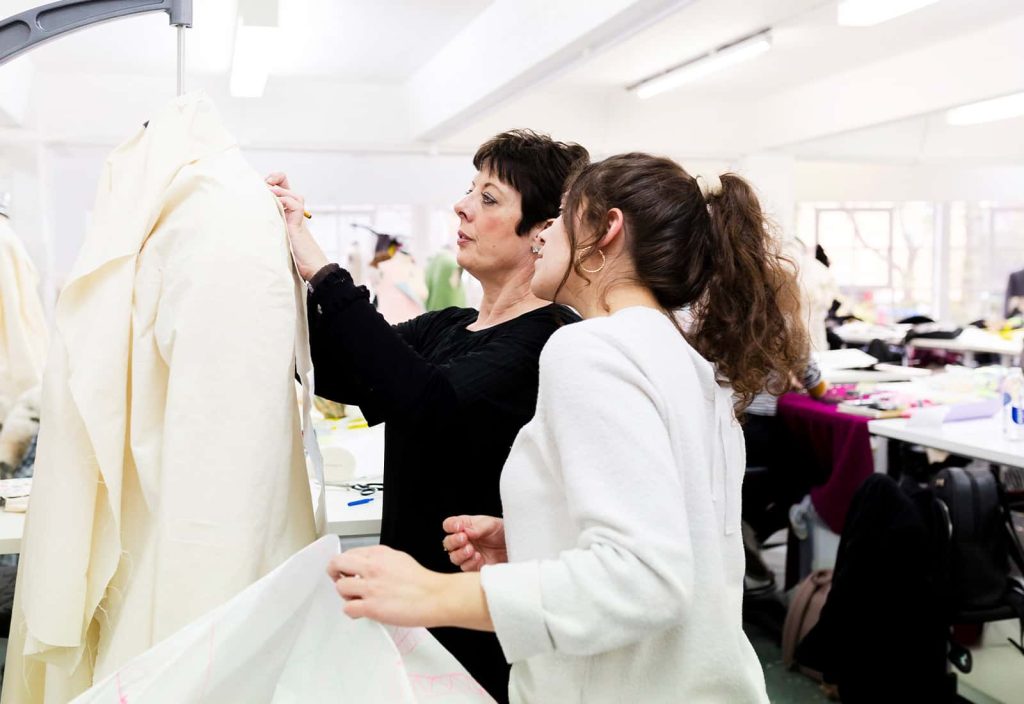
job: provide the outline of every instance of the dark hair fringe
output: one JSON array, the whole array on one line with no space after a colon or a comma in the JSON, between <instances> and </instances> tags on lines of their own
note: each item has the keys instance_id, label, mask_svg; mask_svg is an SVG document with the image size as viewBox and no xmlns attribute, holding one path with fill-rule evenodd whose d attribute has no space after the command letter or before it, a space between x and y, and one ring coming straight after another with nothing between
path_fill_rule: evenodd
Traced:
<instances>
[{"instance_id":1,"label":"dark hair fringe","mask_svg":"<svg viewBox=\"0 0 1024 704\"><path fill-rule=\"evenodd\" d=\"M567 177L590 160L588 151L578 144L555 141L549 136L526 129L515 129L495 136L480 146L473 159L473 165L478 170L490 170L502 181L520 193L522 217L516 228L517 235L526 235L538 224L557 217Z\"/></svg>"}]
</instances>

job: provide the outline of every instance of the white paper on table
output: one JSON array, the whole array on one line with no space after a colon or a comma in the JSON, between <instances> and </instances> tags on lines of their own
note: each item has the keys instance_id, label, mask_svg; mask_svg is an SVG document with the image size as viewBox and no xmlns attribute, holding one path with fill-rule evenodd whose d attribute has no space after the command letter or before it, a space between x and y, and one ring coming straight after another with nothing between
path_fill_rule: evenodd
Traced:
<instances>
[{"instance_id":1,"label":"white paper on table","mask_svg":"<svg viewBox=\"0 0 1024 704\"><path fill-rule=\"evenodd\" d=\"M32 483L32 477L26 478L17 478L4 480L0 480L0 497L9 498L23 497L30 494Z\"/></svg>"},{"instance_id":2,"label":"white paper on table","mask_svg":"<svg viewBox=\"0 0 1024 704\"><path fill-rule=\"evenodd\" d=\"M340 550L337 536L327 536L316 541L226 603L134 659L75 699L71 704L339 704L345 702L372 704L435 702L442 704L494 702L480 685L425 629L387 628L369 620L353 620L343 614L342 603L326 573L327 563Z\"/></svg>"},{"instance_id":3,"label":"white paper on table","mask_svg":"<svg viewBox=\"0 0 1024 704\"><path fill-rule=\"evenodd\" d=\"M878 359L858 349L849 348L845 349L830 350L815 352L814 356L822 370L860 369L871 367L877 363Z\"/></svg>"},{"instance_id":4,"label":"white paper on table","mask_svg":"<svg viewBox=\"0 0 1024 704\"><path fill-rule=\"evenodd\" d=\"M927 429L925 428L937 429L941 428L944 420L949 411L949 406L930 406L913 409L907 423L907 427L912 428Z\"/></svg>"}]
</instances>

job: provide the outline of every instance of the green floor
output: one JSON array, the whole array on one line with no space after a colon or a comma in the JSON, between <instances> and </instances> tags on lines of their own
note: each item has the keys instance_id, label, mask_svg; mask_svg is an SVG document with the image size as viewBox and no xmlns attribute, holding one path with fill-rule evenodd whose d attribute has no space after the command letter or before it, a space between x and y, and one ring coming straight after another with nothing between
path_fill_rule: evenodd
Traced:
<instances>
[{"instance_id":1,"label":"green floor","mask_svg":"<svg viewBox=\"0 0 1024 704\"><path fill-rule=\"evenodd\" d=\"M830 702L828 698L818 690L818 685L807 677L795 672L788 671L782 663L782 654L777 639L761 628L748 623L746 633L757 653L764 671L770 701L774 704L797 704Z\"/></svg>"}]
</instances>

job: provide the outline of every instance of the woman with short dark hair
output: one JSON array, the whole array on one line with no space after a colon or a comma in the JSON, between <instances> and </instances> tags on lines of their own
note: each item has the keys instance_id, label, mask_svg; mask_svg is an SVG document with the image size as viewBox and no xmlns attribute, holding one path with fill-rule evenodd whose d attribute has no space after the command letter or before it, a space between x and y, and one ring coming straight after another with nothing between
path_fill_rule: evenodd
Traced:
<instances>
[{"instance_id":1,"label":"woman with short dark hair","mask_svg":"<svg viewBox=\"0 0 1024 704\"><path fill-rule=\"evenodd\" d=\"M317 394L335 401L357 404L371 424L386 422L382 544L407 552L423 565L438 571L454 571L442 547L444 517L462 513L502 514L498 484L502 467L518 431L534 414L538 384L538 358L547 339L558 327L578 319L569 309L537 298L529 290L535 262L535 239L557 216L565 181L572 171L588 161L587 151L579 145L562 143L526 130L501 133L480 147L472 162L478 171L466 195L453 206L460 219L457 262L483 285L481 310L453 308L425 314L393 328L374 309L364 288L355 286L349 273L328 261L305 226L303 199L292 191L284 174L272 174L267 180L285 208L291 242L301 276L310 283L310 338ZM493 634L443 627L432 632L499 702L507 699L508 666Z\"/></svg>"}]
</instances>

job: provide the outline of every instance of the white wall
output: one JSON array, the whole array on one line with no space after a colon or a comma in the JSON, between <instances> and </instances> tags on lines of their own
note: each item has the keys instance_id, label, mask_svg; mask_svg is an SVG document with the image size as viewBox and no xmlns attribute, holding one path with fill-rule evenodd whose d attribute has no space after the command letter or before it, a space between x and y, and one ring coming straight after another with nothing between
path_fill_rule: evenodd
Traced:
<instances>
[{"instance_id":1,"label":"white wall","mask_svg":"<svg viewBox=\"0 0 1024 704\"><path fill-rule=\"evenodd\" d=\"M800 201L903 201L907 200L1024 202L1024 166L976 167L883 165L839 162L795 161L785 155L755 155L734 162L688 159L680 160L691 173L719 173L733 167L752 181L776 221L785 228L791 220L794 204ZM245 154L258 172L287 171L294 186L314 208L359 205L378 207L400 205L413 207L412 229L409 233L414 253L424 257L444 241L443 216L468 186L474 172L469 155L376 154L259 149L248 149ZM109 147L55 145L45 149L45 169L51 182L46 194L47 212L42 214L36 168L31 147L20 148L21 159L13 161L7 148L4 163L18 163L17 178L13 180L17 226L42 271L47 272L46 218L52 228L54 281L59 284L73 263L84 235L95 192L96 181Z\"/></svg>"},{"instance_id":2,"label":"white wall","mask_svg":"<svg viewBox=\"0 0 1024 704\"><path fill-rule=\"evenodd\" d=\"M282 170L288 173L293 188L305 196L308 204L314 208L360 205L382 208L390 206L412 206L411 232L400 232L410 238L414 254L426 256L438 239L436 212L446 213L468 187L474 173L470 156L411 154L357 154L288 150L246 149L245 154L259 174ZM95 195L96 184L110 147L82 145L53 145L44 150L47 169L50 175L46 197L53 238L53 273L55 284L60 285L74 262L85 234ZM26 240L31 241L30 233L42 228L40 207L33 205L24 209ZM45 268L45 252L33 249L41 268ZM453 228L448 235L454 239Z\"/></svg>"},{"instance_id":3,"label":"white wall","mask_svg":"<svg viewBox=\"0 0 1024 704\"><path fill-rule=\"evenodd\" d=\"M296 79L269 83L263 99L253 100L229 97L226 78L189 75L186 84L187 91L204 91L213 99L230 130L242 144L304 148L330 147L369 150L377 148L407 148L409 131L407 99L398 87L349 84L317 79ZM147 76L126 74L116 76L79 73L43 74L37 72L33 83L33 102L35 106L38 132L47 140L112 145L119 143L152 114L176 95L174 75Z\"/></svg>"},{"instance_id":4,"label":"white wall","mask_svg":"<svg viewBox=\"0 0 1024 704\"><path fill-rule=\"evenodd\" d=\"M1010 204L1024 203L1024 165L984 166L928 165L907 166L821 161L797 162L795 170L795 192L797 201L903 201L920 200L940 202L945 201L993 201Z\"/></svg>"},{"instance_id":5,"label":"white wall","mask_svg":"<svg viewBox=\"0 0 1024 704\"><path fill-rule=\"evenodd\" d=\"M51 247L48 208L43 206L46 175L43 171L45 164L36 145L28 144L6 145L0 151L0 193L11 193L10 224L23 242L39 273L43 299L47 306L53 299L53 287L49 279L51 269Z\"/></svg>"},{"instance_id":6,"label":"white wall","mask_svg":"<svg viewBox=\"0 0 1024 704\"><path fill-rule=\"evenodd\" d=\"M30 113L30 104L31 88L34 71L34 67L29 57L22 56L4 65L3 71L0 71L0 127L22 126L27 120Z\"/></svg>"}]
</instances>

